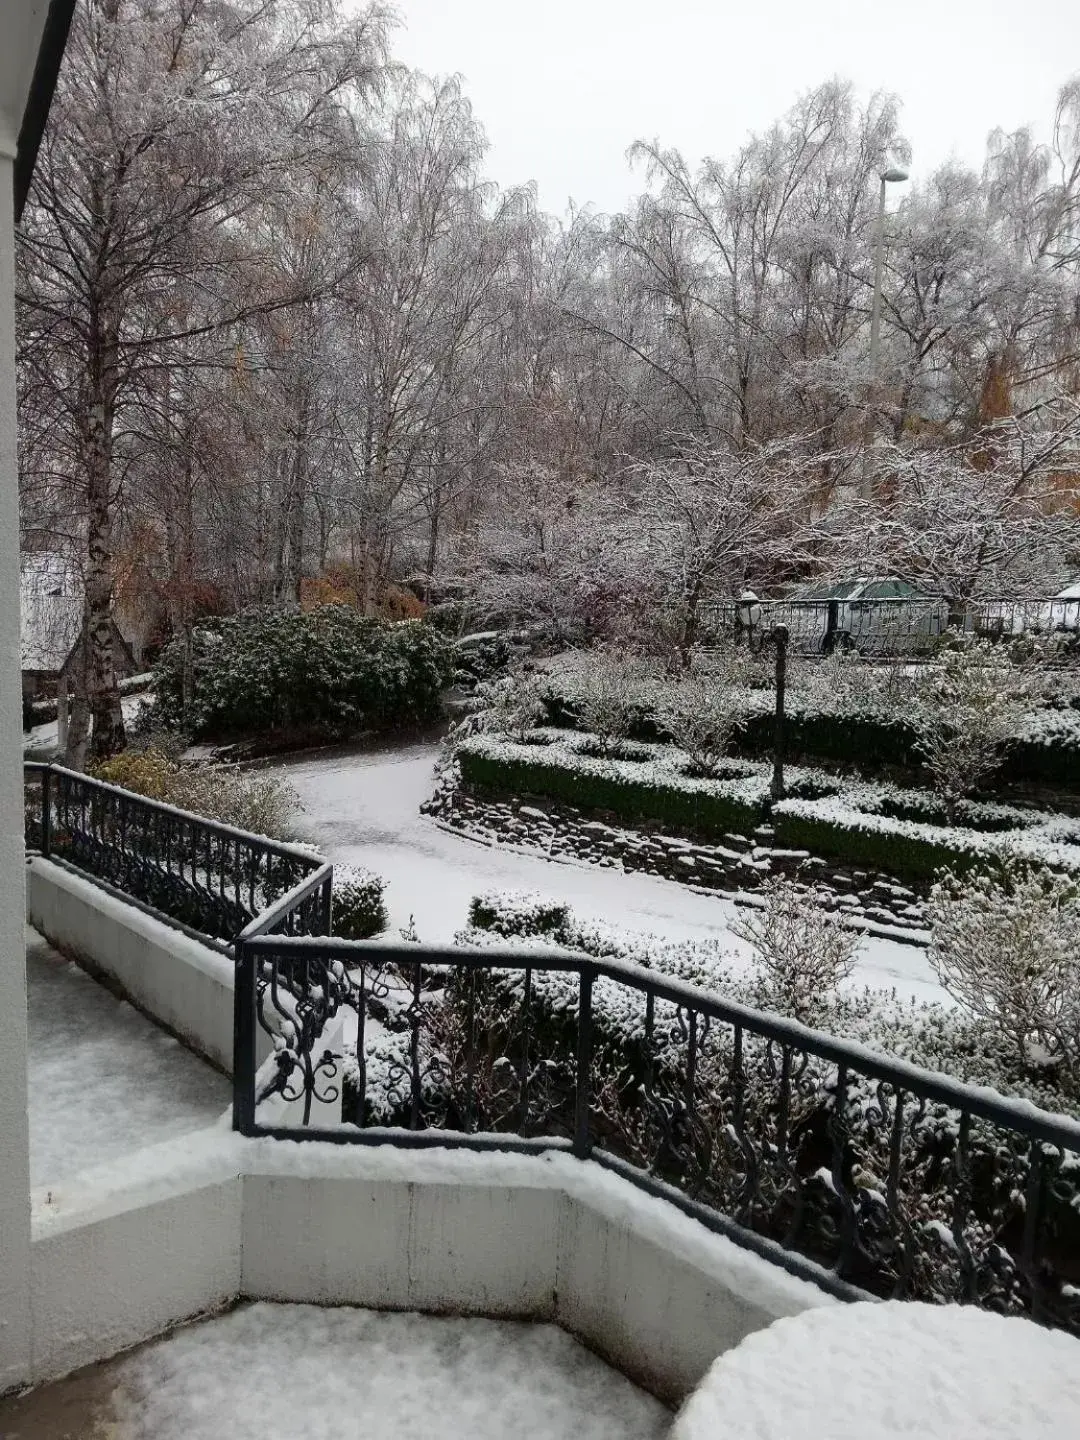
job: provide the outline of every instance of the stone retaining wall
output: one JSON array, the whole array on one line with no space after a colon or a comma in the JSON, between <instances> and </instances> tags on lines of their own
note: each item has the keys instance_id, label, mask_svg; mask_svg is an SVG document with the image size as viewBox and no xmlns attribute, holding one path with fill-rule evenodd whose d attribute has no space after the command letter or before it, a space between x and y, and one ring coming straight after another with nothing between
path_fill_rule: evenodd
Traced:
<instances>
[{"instance_id":1,"label":"stone retaining wall","mask_svg":"<svg viewBox=\"0 0 1080 1440\"><path fill-rule=\"evenodd\" d=\"M498 799L471 793L449 776L444 776L434 796L422 809L447 827L490 843L514 844L560 859L577 858L603 867L657 875L702 889L738 897L759 887L764 879L778 873L794 877L828 909L840 911L862 927L903 940L922 941L924 904L915 890L881 874L838 866L806 852L773 847L773 828L765 823L749 834L725 834L722 844L705 844L647 826L636 830L559 802L530 797Z\"/></svg>"}]
</instances>

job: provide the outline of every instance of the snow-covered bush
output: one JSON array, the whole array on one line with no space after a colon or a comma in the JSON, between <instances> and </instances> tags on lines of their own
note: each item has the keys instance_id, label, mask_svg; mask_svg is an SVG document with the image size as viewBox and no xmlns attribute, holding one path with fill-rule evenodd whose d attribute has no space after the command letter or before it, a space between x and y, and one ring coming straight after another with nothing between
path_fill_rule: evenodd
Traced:
<instances>
[{"instance_id":1,"label":"snow-covered bush","mask_svg":"<svg viewBox=\"0 0 1080 1440\"><path fill-rule=\"evenodd\" d=\"M478 686L476 699L480 708L481 728L504 734L521 743L527 742L529 735L539 726L543 724L547 714L544 698L545 688L540 676L533 670L520 669L501 679Z\"/></svg>"},{"instance_id":2,"label":"snow-covered bush","mask_svg":"<svg viewBox=\"0 0 1080 1440\"><path fill-rule=\"evenodd\" d=\"M770 1008L803 1021L811 1021L823 1003L854 970L859 937L822 908L787 878L773 877L760 888L761 909L743 910L731 927L733 933L751 944L761 972L761 1001Z\"/></svg>"},{"instance_id":3,"label":"snow-covered bush","mask_svg":"<svg viewBox=\"0 0 1080 1440\"><path fill-rule=\"evenodd\" d=\"M166 755L154 746L137 749L130 748L104 762L99 763L90 768L93 777L122 787L147 798L163 802L168 800L170 787L179 768L175 759Z\"/></svg>"},{"instance_id":4,"label":"snow-covered bush","mask_svg":"<svg viewBox=\"0 0 1080 1440\"><path fill-rule=\"evenodd\" d=\"M307 611L263 610L218 620L194 633L193 691L189 705L184 707L182 647L175 641L164 649L154 672L154 705L152 723L196 737L245 734L287 729L337 736L369 729L388 729L432 721L440 712L440 694L450 679L453 649L444 636L422 621L389 622L365 617L347 605L327 605Z\"/></svg>"},{"instance_id":5,"label":"snow-covered bush","mask_svg":"<svg viewBox=\"0 0 1080 1440\"><path fill-rule=\"evenodd\" d=\"M294 814L300 807L299 797L288 783L269 770L249 771L234 765L203 763L182 764L157 750L126 751L95 768L93 776L151 799L162 801L198 816L269 838L289 839Z\"/></svg>"},{"instance_id":6,"label":"snow-covered bush","mask_svg":"<svg viewBox=\"0 0 1080 1440\"><path fill-rule=\"evenodd\" d=\"M1056 1066L1075 1079L1080 1077L1080 882L1074 877L1028 866L1005 854L996 868L967 873L961 878L946 872L933 888L926 912L931 931L930 960L943 987L971 1015L992 1024L1013 1048L1020 1064Z\"/></svg>"},{"instance_id":7,"label":"snow-covered bush","mask_svg":"<svg viewBox=\"0 0 1080 1440\"><path fill-rule=\"evenodd\" d=\"M943 648L937 662L920 673L910 691L908 714L917 734L917 749L950 812L960 798L973 792L999 765L1001 747L1016 734L1029 700L1032 682L1026 669L1015 664L1003 649L988 642L975 642Z\"/></svg>"},{"instance_id":8,"label":"snow-covered bush","mask_svg":"<svg viewBox=\"0 0 1080 1440\"><path fill-rule=\"evenodd\" d=\"M811 658L789 653L787 676L787 695L797 707L839 716L869 712L877 707L877 667L870 665L855 651L838 648L827 656Z\"/></svg>"},{"instance_id":9,"label":"snow-covered bush","mask_svg":"<svg viewBox=\"0 0 1080 1440\"><path fill-rule=\"evenodd\" d=\"M292 817L301 806L297 794L287 782L269 770L246 771L237 766L217 764L181 765L170 788L170 802L181 808L251 832L276 838L290 838L293 830Z\"/></svg>"},{"instance_id":10,"label":"snow-covered bush","mask_svg":"<svg viewBox=\"0 0 1080 1440\"><path fill-rule=\"evenodd\" d=\"M647 679L647 670L641 661L629 659L620 659L602 652L593 652L583 657L575 679L573 696L583 728L590 732L602 756L616 753L621 742L629 737L644 708Z\"/></svg>"},{"instance_id":11,"label":"snow-covered bush","mask_svg":"<svg viewBox=\"0 0 1080 1440\"><path fill-rule=\"evenodd\" d=\"M332 925L334 935L345 939L362 940L376 936L387 928L388 917L385 901L385 880L362 867L341 867L335 869L333 886Z\"/></svg>"},{"instance_id":12,"label":"snow-covered bush","mask_svg":"<svg viewBox=\"0 0 1080 1440\"><path fill-rule=\"evenodd\" d=\"M569 908L564 904L546 899L536 893L492 892L475 896L469 905L469 925L507 938L516 937L545 936L560 944L566 939L570 917Z\"/></svg>"},{"instance_id":13,"label":"snow-covered bush","mask_svg":"<svg viewBox=\"0 0 1080 1440\"><path fill-rule=\"evenodd\" d=\"M656 715L659 725L686 756L696 773L705 776L715 776L744 717L747 662L745 652L728 649L717 653L668 689L657 704Z\"/></svg>"}]
</instances>

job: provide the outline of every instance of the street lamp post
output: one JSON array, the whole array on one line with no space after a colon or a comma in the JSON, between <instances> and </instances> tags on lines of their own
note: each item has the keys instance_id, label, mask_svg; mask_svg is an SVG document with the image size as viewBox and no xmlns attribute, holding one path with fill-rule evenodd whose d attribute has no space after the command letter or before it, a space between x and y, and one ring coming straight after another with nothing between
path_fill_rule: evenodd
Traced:
<instances>
[{"instance_id":1,"label":"street lamp post","mask_svg":"<svg viewBox=\"0 0 1080 1440\"><path fill-rule=\"evenodd\" d=\"M876 397L880 338L880 319L883 266L885 205L886 186L891 183L900 183L908 179L907 171L895 167L884 171L880 177L880 186L876 233L875 274L872 307L870 350L870 375L864 422L864 436L860 493L863 499L870 499L872 491L871 454L875 436L875 423L874 406Z\"/></svg>"}]
</instances>

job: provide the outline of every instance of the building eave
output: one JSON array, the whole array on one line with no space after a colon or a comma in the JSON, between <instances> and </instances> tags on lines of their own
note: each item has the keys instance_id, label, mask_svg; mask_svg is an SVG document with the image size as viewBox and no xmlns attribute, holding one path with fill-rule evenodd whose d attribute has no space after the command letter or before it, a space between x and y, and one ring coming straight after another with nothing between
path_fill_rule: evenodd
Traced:
<instances>
[{"instance_id":1,"label":"building eave","mask_svg":"<svg viewBox=\"0 0 1080 1440\"><path fill-rule=\"evenodd\" d=\"M50 0L33 73L19 130L14 168L14 219L19 223L29 192L38 153L46 125L77 0Z\"/></svg>"}]
</instances>

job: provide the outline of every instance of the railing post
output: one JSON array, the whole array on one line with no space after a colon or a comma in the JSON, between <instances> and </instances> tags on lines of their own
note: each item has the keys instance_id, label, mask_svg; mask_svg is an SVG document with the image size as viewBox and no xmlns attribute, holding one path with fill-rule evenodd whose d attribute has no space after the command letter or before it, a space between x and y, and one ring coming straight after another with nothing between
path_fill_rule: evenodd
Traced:
<instances>
[{"instance_id":1,"label":"railing post","mask_svg":"<svg viewBox=\"0 0 1080 1440\"><path fill-rule=\"evenodd\" d=\"M787 627L781 624L775 627L773 634L776 649L775 666L775 694L773 772L770 790L771 799L776 802L784 797L785 721L786 665L789 634Z\"/></svg>"},{"instance_id":2,"label":"railing post","mask_svg":"<svg viewBox=\"0 0 1080 1440\"><path fill-rule=\"evenodd\" d=\"M256 958L249 947L237 940L235 945L234 1008L233 1079L233 1129L244 1135L253 1134L255 1114L255 1052Z\"/></svg>"},{"instance_id":3,"label":"railing post","mask_svg":"<svg viewBox=\"0 0 1080 1440\"><path fill-rule=\"evenodd\" d=\"M333 873L332 869L323 882L321 894L321 915L320 919L321 927L319 933L326 936L332 935L332 909Z\"/></svg>"},{"instance_id":4,"label":"railing post","mask_svg":"<svg viewBox=\"0 0 1080 1440\"><path fill-rule=\"evenodd\" d=\"M837 634L839 626L839 602L835 599L827 601L826 626L823 642L823 654L830 655L835 647Z\"/></svg>"},{"instance_id":5,"label":"railing post","mask_svg":"<svg viewBox=\"0 0 1080 1440\"><path fill-rule=\"evenodd\" d=\"M573 1153L580 1158L588 1158L592 1148L590 1130L590 1077L593 1048L592 996L595 971L593 966L581 967L580 979L575 1085L575 1119Z\"/></svg>"},{"instance_id":6,"label":"railing post","mask_svg":"<svg viewBox=\"0 0 1080 1440\"><path fill-rule=\"evenodd\" d=\"M46 858L50 855L51 847L51 766L46 766L41 773L42 777L41 797L42 809L41 838L41 854Z\"/></svg>"}]
</instances>

